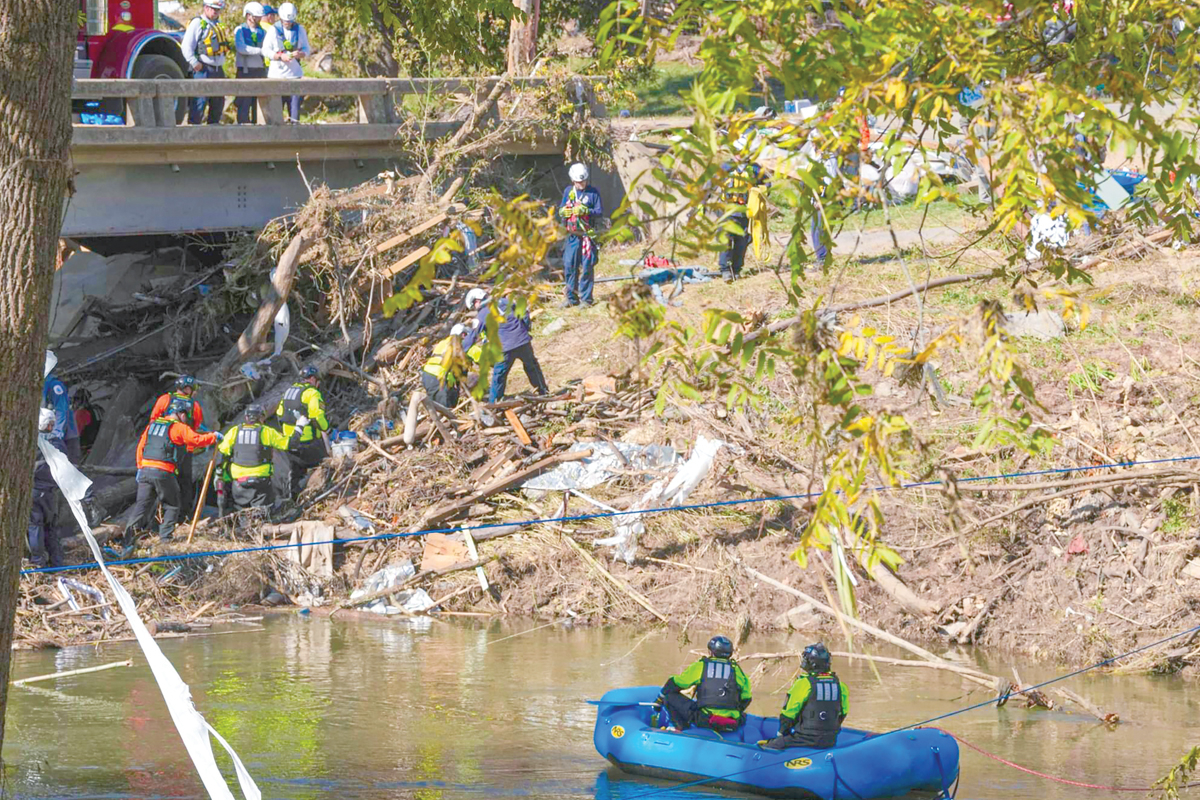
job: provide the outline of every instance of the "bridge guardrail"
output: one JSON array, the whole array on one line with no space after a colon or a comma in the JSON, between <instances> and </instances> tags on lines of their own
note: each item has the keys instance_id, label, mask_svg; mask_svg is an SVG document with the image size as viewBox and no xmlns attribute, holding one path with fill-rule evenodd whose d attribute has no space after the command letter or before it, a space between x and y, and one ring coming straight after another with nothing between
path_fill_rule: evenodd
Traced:
<instances>
[{"instance_id":1,"label":"bridge guardrail","mask_svg":"<svg viewBox=\"0 0 1200 800\"><path fill-rule=\"evenodd\" d=\"M325 97L352 96L357 99L357 124L386 125L400 123L400 109L405 96L417 94L448 94L470 90L479 98L485 97L501 78L482 78L272 79L141 80L137 79L79 79L74 82L71 98L80 100L111 99L124 101L126 127L155 128L176 128L175 105L181 99L199 96L254 97L258 101L258 125L279 126L285 125L281 98L299 94L306 97ZM593 108L593 113L604 113L596 104L591 85L595 78L582 76L575 79L578 83L577 96ZM544 85L548 78L514 78L513 88L522 89Z\"/></svg>"}]
</instances>

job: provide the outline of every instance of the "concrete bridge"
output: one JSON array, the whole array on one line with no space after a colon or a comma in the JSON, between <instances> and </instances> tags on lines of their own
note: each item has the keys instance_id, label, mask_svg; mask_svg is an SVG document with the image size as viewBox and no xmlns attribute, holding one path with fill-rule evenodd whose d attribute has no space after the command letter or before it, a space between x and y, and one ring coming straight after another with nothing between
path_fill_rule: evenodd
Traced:
<instances>
[{"instance_id":1,"label":"concrete bridge","mask_svg":"<svg viewBox=\"0 0 1200 800\"><path fill-rule=\"evenodd\" d=\"M295 209L309 197L305 179L335 188L349 188L393 167L398 154L398 129L413 125L429 141L455 132L462 122L419 121L402 107L409 95L443 96L447 106L457 94L480 100L492 90L498 78L479 79L243 80L76 80L72 99L116 101L124 107L124 125L75 125L72 148L77 190L68 207L62 234L74 238L207 232L257 228ZM233 98L253 91L258 109L258 125L176 125L177 113L202 86L205 95ZM353 97L356 121L285 124L281 98L298 93L308 97ZM549 155L562 152L562 142L530 117L492 145L495 155ZM576 100L586 104L593 95L585 79L579 79ZM515 80L515 88L530 88L546 83L544 78Z\"/></svg>"}]
</instances>

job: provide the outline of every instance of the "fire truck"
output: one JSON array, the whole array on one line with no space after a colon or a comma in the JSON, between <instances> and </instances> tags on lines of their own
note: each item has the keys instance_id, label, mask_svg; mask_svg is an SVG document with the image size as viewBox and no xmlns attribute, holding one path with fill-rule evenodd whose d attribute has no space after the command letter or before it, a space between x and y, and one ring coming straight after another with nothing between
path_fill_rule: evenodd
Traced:
<instances>
[{"instance_id":1,"label":"fire truck","mask_svg":"<svg viewBox=\"0 0 1200 800\"><path fill-rule=\"evenodd\" d=\"M77 78L182 79L191 75L181 50L182 30L170 31L160 29L166 24L176 24L158 11L159 0L80 0L80 7L86 20L78 35L76 48L74 73Z\"/></svg>"},{"instance_id":2,"label":"fire truck","mask_svg":"<svg viewBox=\"0 0 1200 800\"><path fill-rule=\"evenodd\" d=\"M181 50L182 26L160 12L158 0L79 0L84 23L77 36L74 64L75 78L183 79L192 76ZM76 120L88 124L123 124L123 103L119 100L89 100L72 103ZM186 114L186 102L176 103L176 123L181 124Z\"/></svg>"}]
</instances>

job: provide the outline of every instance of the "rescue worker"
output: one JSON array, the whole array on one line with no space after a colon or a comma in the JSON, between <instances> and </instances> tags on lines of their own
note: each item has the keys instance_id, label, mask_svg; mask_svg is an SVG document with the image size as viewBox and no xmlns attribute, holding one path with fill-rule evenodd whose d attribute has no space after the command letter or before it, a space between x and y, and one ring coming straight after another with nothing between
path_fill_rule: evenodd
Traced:
<instances>
[{"instance_id":1,"label":"rescue worker","mask_svg":"<svg viewBox=\"0 0 1200 800\"><path fill-rule=\"evenodd\" d=\"M183 375L176 379L173 391L159 396L151 410L149 420L153 421L160 418L169 408L179 412L178 419L197 433L207 431L203 426L203 411L198 401L194 399L196 388L196 381L193 376ZM180 505L186 514L195 508L196 494L193 462L195 447L189 446L179 452L176 473L179 490Z\"/></svg>"},{"instance_id":2,"label":"rescue worker","mask_svg":"<svg viewBox=\"0 0 1200 800\"><path fill-rule=\"evenodd\" d=\"M678 675L668 678L657 701L665 707L675 728L682 731L693 725L723 732L736 730L744 721L744 712L751 702L751 685L743 670L732 657L733 644L726 636L716 635L708 642L709 656L698 660ZM696 686L694 700L684 696L682 690Z\"/></svg>"},{"instance_id":3,"label":"rescue worker","mask_svg":"<svg viewBox=\"0 0 1200 800\"><path fill-rule=\"evenodd\" d=\"M264 15L262 21L263 27L268 28L277 24L278 20L278 14L277 9L270 5L264 4Z\"/></svg>"},{"instance_id":4,"label":"rescue worker","mask_svg":"<svg viewBox=\"0 0 1200 800\"><path fill-rule=\"evenodd\" d=\"M31 514L27 534L31 565L35 568L64 566L57 520L57 486L45 457L37 448L33 481ZM55 414L51 409L41 408L39 416L39 437L52 438L55 422Z\"/></svg>"},{"instance_id":5,"label":"rescue worker","mask_svg":"<svg viewBox=\"0 0 1200 800\"><path fill-rule=\"evenodd\" d=\"M569 176L572 182L564 191L559 213L564 219L568 234L563 253L564 277L567 292L561 307L577 306L581 303L588 306L593 305L594 270L598 257L594 234L596 224L603 212L600 194L588 181L590 175L588 167L581 163L576 163L569 169Z\"/></svg>"},{"instance_id":6,"label":"rescue worker","mask_svg":"<svg viewBox=\"0 0 1200 800\"><path fill-rule=\"evenodd\" d=\"M744 264L746 251L751 239L748 209L750 189L761 183L761 169L757 163L744 161L736 166L728 163L724 165L728 176L721 196L728 209L721 220L731 223L740 229L740 233L726 232L726 249L719 255L719 264L722 277L729 283L739 276Z\"/></svg>"},{"instance_id":7,"label":"rescue worker","mask_svg":"<svg viewBox=\"0 0 1200 800\"><path fill-rule=\"evenodd\" d=\"M286 453L291 442L307 427L309 420L305 415L298 418L290 439L265 423L266 413L262 406L250 405L243 411L243 422L232 427L224 434L218 451L229 462L223 466L223 472L228 474L233 502L236 508L269 507L274 503L275 495L272 479L273 468L271 448Z\"/></svg>"},{"instance_id":8,"label":"rescue worker","mask_svg":"<svg viewBox=\"0 0 1200 800\"><path fill-rule=\"evenodd\" d=\"M243 9L244 21L234 32L236 79L266 79L268 70L262 52L267 30L261 26L261 21L264 16L264 7L259 2L247 2ZM257 115L257 97L239 97L235 100L238 124L256 124L258 120Z\"/></svg>"},{"instance_id":9,"label":"rescue worker","mask_svg":"<svg viewBox=\"0 0 1200 800\"><path fill-rule=\"evenodd\" d=\"M148 425L141 436L136 453L137 477L137 492L136 501L124 531L123 543L126 548L133 546L135 531L148 529L157 505L162 505L162 518L159 528L160 541L170 540L180 515L179 487L176 475L181 452L187 447L204 448L219 441L218 433L198 433L181 421L183 411L169 407L166 411Z\"/></svg>"},{"instance_id":10,"label":"rescue worker","mask_svg":"<svg viewBox=\"0 0 1200 800\"><path fill-rule=\"evenodd\" d=\"M45 376L43 387L43 406L54 412L54 422L50 437L56 448L65 453L73 465L78 466L81 461L81 449L80 438L74 414L71 409L68 390L64 383L52 373L58 360L52 351L46 350Z\"/></svg>"},{"instance_id":11,"label":"rescue worker","mask_svg":"<svg viewBox=\"0 0 1200 800\"><path fill-rule=\"evenodd\" d=\"M318 387L320 378L318 368L308 365L300 372L300 379L288 388L276 411L276 415L282 424L282 434L289 442L286 461L288 468L285 486L289 497L294 497L299 493L302 483L309 470L321 462L327 454L323 436L330 426L326 418L323 395ZM292 436L298 428L300 432L299 438Z\"/></svg>"},{"instance_id":12,"label":"rescue worker","mask_svg":"<svg viewBox=\"0 0 1200 800\"><path fill-rule=\"evenodd\" d=\"M515 314L515 302L510 298L501 298L496 305L498 313L497 330L504 359L494 364L489 391L489 402L495 403L503 398L509 373L515 361L520 360L526 375L535 391L540 395L547 395L549 391L543 374L532 348L531 321L528 309L524 315ZM485 303L487 295L475 304L478 308L477 325L469 333L463 344L464 349L469 350L486 334L488 316L492 309Z\"/></svg>"},{"instance_id":13,"label":"rescue worker","mask_svg":"<svg viewBox=\"0 0 1200 800\"><path fill-rule=\"evenodd\" d=\"M821 642L807 646L802 654L801 667L804 673L797 678L790 689L779 718L779 737L758 743L764 748L779 750L797 746L826 749L834 746L842 723L848 712L848 689L831 670L831 654Z\"/></svg>"},{"instance_id":14,"label":"rescue worker","mask_svg":"<svg viewBox=\"0 0 1200 800\"><path fill-rule=\"evenodd\" d=\"M427 397L436 403L452 410L458 403L460 383L465 379L468 357L463 347L462 336L467 329L463 324L454 324L449 335L435 344L429 358L423 366L420 377Z\"/></svg>"},{"instance_id":15,"label":"rescue worker","mask_svg":"<svg viewBox=\"0 0 1200 800\"><path fill-rule=\"evenodd\" d=\"M220 23L220 16L225 6L225 0L204 0L201 13L189 23L181 43L181 50L192 71L194 79L225 79L224 64L226 55L231 49L227 34ZM212 125L218 124L224 108L224 96L214 97L194 97L189 100L189 124L198 125L205 121L205 110L207 105L207 124Z\"/></svg>"},{"instance_id":16,"label":"rescue worker","mask_svg":"<svg viewBox=\"0 0 1200 800\"><path fill-rule=\"evenodd\" d=\"M302 61L312 54L307 32L297 21L297 13L295 5L290 2L284 2L278 9L279 24L274 24L268 28L262 54L270 61L268 75L271 79L303 79ZM295 95L283 98L284 110L292 124L299 121L302 96Z\"/></svg>"}]
</instances>

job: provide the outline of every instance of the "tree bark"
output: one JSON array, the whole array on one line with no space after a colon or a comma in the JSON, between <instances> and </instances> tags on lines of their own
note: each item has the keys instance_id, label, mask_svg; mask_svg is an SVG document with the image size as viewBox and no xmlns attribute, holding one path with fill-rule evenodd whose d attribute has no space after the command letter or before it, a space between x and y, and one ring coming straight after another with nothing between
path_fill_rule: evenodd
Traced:
<instances>
[{"instance_id":1,"label":"tree bark","mask_svg":"<svg viewBox=\"0 0 1200 800\"><path fill-rule=\"evenodd\" d=\"M48 331L48 312L65 196L69 188L71 127L70 102L74 45L80 5L77 0L0 0L0 342L0 422L0 446L8 455L0 475L0 530L3 536L0 554L0 739L2 743L20 565L29 518L36 431Z\"/></svg>"}]
</instances>

